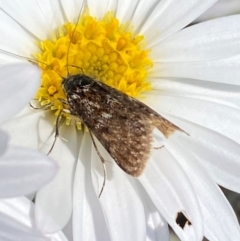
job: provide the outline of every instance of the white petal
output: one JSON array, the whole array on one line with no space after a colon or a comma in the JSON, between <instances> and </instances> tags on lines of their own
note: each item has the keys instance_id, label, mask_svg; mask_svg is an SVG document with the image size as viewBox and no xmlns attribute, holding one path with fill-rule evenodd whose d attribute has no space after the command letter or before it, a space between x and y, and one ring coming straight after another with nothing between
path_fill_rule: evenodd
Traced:
<instances>
[{"instance_id":1,"label":"white petal","mask_svg":"<svg viewBox=\"0 0 240 241\"><path fill-rule=\"evenodd\" d=\"M0 130L0 156L3 155L7 148L8 143L9 139L9 137L6 132Z\"/></svg>"},{"instance_id":2,"label":"white petal","mask_svg":"<svg viewBox=\"0 0 240 241\"><path fill-rule=\"evenodd\" d=\"M139 0L131 19L129 19L131 23L131 27L133 27L133 30L135 34L138 34L140 30L144 24L154 8L157 6L158 2L159 1L151 0L141 0L140 2ZM124 22L126 21L124 20L123 20Z\"/></svg>"},{"instance_id":3,"label":"white petal","mask_svg":"<svg viewBox=\"0 0 240 241\"><path fill-rule=\"evenodd\" d=\"M29 101L35 94L40 82L40 72L38 68L30 64L17 64L13 65L5 65L0 67L0 110L1 108L0 117L0 124L1 124L17 113L26 106Z\"/></svg>"},{"instance_id":4,"label":"white petal","mask_svg":"<svg viewBox=\"0 0 240 241\"><path fill-rule=\"evenodd\" d=\"M216 83L192 79L182 79L179 78L175 79L151 79L151 83L154 89L157 89L160 96L164 91L164 95L189 97L192 98L201 99L214 102L220 104L235 108L240 109L240 86Z\"/></svg>"},{"instance_id":5,"label":"white petal","mask_svg":"<svg viewBox=\"0 0 240 241\"><path fill-rule=\"evenodd\" d=\"M240 179L239 175L240 171L240 145L228 138L224 136L195 124L167 115L166 117L171 121L182 128L188 133L190 133L191 140L185 136L183 136L181 141L183 145L187 146L191 151L198 159L201 163L209 172L216 182L220 185L240 193Z\"/></svg>"},{"instance_id":6,"label":"white petal","mask_svg":"<svg viewBox=\"0 0 240 241\"><path fill-rule=\"evenodd\" d=\"M10 2L6 2L2 0L0 2L0 8L16 22L25 29L38 40L43 40L47 38L52 36L53 30L57 29L60 26L64 23L63 17L61 9L61 6L58 1L40 0L42 1L34 0L25 0L23 5L21 1L14 0Z\"/></svg>"},{"instance_id":7,"label":"white petal","mask_svg":"<svg viewBox=\"0 0 240 241\"><path fill-rule=\"evenodd\" d=\"M195 23L205 21L209 19L213 19L218 18L222 16L232 15L238 13L240 13L240 4L239 0L220 0L205 12L198 18L194 21Z\"/></svg>"},{"instance_id":8,"label":"white petal","mask_svg":"<svg viewBox=\"0 0 240 241\"><path fill-rule=\"evenodd\" d=\"M202 218L197 198L189 180L175 159L171 156L167 150L164 147L159 150L154 150L143 174L139 179L155 205L159 211L181 239L182 240L201 240L203 235ZM186 225L183 230L175 221L176 217L179 212L183 212L193 225Z\"/></svg>"},{"instance_id":9,"label":"white petal","mask_svg":"<svg viewBox=\"0 0 240 241\"><path fill-rule=\"evenodd\" d=\"M129 1L127 0L123 0L121 1L117 1L116 16L120 21L121 23L125 23L130 22L131 24L131 20L133 15L136 10L136 8L138 4L139 0L133 0Z\"/></svg>"},{"instance_id":10,"label":"white petal","mask_svg":"<svg viewBox=\"0 0 240 241\"><path fill-rule=\"evenodd\" d=\"M11 219L16 221L16 226L14 227L7 227L10 228L10 229L7 235L14 235L11 240L15 241L16 240L21 240L19 239L21 236L22 240L30 240L28 241L34 240L38 241L43 240L49 240L40 233L35 227L34 214L33 210L34 208L34 204L25 197L18 197L20 198L2 199L0 201L0 216L5 214L8 218L9 221ZM67 239L62 232L47 236L53 241L67 241ZM14 234L14 229L17 229L15 228L22 230L20 229L25 229L27 233L20 233ZM4 231L1 225L0 234L1 237L1 231ZM33 237L33 235L35 236L37 237Z\"/></svg>"},{"instance_id":11,"label":"white petal","mask_svg":"<svg viewBox=\"0 0 240 241\"><path fill-rule=\"evenodd\" d=\"M68 239L62 231L60 231L58 232L53 234L49 234L45 236L49 238L50 238L51 241L67 241L71 239Z\"/></svg>"},{"instance_id":12,"label":"white petal","mask_svg":"<svg viewBox=\"0 0 240 241\"><path fill-rule=\"evenodd\" d=\"M99 1L91 0L87 0L87 5L90 11L90 14L95 17L99 19L103 17L108 12L106 11L111 11L115 12L117 6L117 1L115 0L105 0Z\"/></svg>"},{"instance_id":13,"label":"white petal","mask_svg":"<svg viewBox=\"0 0 240 241\"><path fill-rule=\"evenodd\" d=\"M12 18L3 11L0 6L0 19L1 23L0 28L1 36L0 41L0 63L7 63L7 61L12 60L19 61L17 62L22 62L23 60L19 58L13 57L7 56L9 55L4 55L1 51L2 50L8 51L9 53L18 54L27 57L31 56L31 54L36 53L38 49L36 43L35 45L35 40L36 40L26 29L21 26ZM13 30L14 28L14 31L10 31ZM0 5L2 4L1 2Z\"/></svg>"},{"instance_id":14,"label":"white petal","mask_svg":"<svg viewBox=\"0 0 240 241\"><path fill-rule=\"evenodd\" d=\"M217 19L210 21L198 24L184 29L161 43L156 45L152 48L151 55L155 62L168 62L191 61L198 61L216 59L230 57L239 53L240 51L240 15L236 15L234 16Z\"/></svg>"},{"instance_id":15,"label":"white petal","mask_svg":"<svg viewBox=\"0 0 240 241\"><path fill-rule=\"evenodd\" d=\"M65 235L68 240L73 240L73 230L72 219L70 219L66 226L62 229L62 233Z\"/></svg>"},{"instance_id":16,"label":"white petal","mask_svg":"<svg viewBox=\"0 0 240 241\"><path fill-rule=\"evenodd\" d=\"M136 180L135 184L137 185L138 191L140 195L140 197L144 206L146 221L146 229L147 241L152 241L157 240L155 241L165 240L169 240L169 233L168 224L164 218L163 218L154 205L146 192L140 183Z\"/></svg>"},{"instance_id":17,"label":"white petal","mask_svg":"<svg viewBox=\"0 0 240 241\"><path fill-rule=\"evenodd\" d=\"M29 221L30 221L27 215L23 216L22 212L25 207L20 205L22 203L17 203L16 200L11 200L6 199L6 200L2 199L1 201L0 199L0 227L1 225L0 234L0 240L5 240L14 241L19 240L24 241L22 240L31 241L42 241L47 240L39 231L35 229ZM10 217L11 213L14 213L14 216ZM28 222L26 226L26 221ZM28 211L32 211L30 210L28 209Z\"/></svg>"},{"instance_id":18,"label":"white petal","mask_svg":"<svg viewBox=\"0 0 240 241\"><path fill-rule=\"evenodd\" d=\"M171 35L183 28L190 23L197 17L206 10L217 1L215 0L187 0L183 1L175 0L162 0L152 12L151 14L140 31L140 34L144 35L149 47L153 45Z\"/></svg>"},{"instance_id":19,"label":"white petal","mask_svg":"<svg viewBox=\"0 0 240 241\"><path fill-rule=\"evenodd\" d=\"M33 203L25 197L16 197L18 198L14 198L2 199L0 201L1 205L0 206L0 213L8 216L14 219L23 225L29 228L31 228L33 225L33 217L32 213Z\"/></svg>"},{"instance_id":20,"label":"white petal","mask_svg":"<svg viewBox=\"0 0 240 241\"><path fill-rule=\"evenodd\" d=\"M106 161L107 176L106 185L100 198L100 202L102 206L108 229L110 234L111 240L117 240L121 241L124 240L136 240L141 241L146 240L146 230L145 215L142 203L140 198L136 192L134 185L133 178L127 176L117 165L110 157L99 143L98 148L99 151ZM102 164L99 158L94 149L93 148L92 163L92 173L93 183L97 196L102 186L103 178L103 170ZM131 227L138 227L137 232Z\"/></svg>"},{"instance_id":21,"label":"white petal","mask_svg":"<svg viewBox=\"0 0 240 241\"><path fill-rule=\"evenodd\" d=\"M203 215L204 223L204 234L210 241L240 240L240 234L239 225L235 214L232 208L218 186L216 184L208 175L207 172L200 164L193 154L190 153L186 150L189 150L189 145L185 145L182 141L182 135L175 135L166 145L168 150L173 154L188 175L190 180L196 191ZM188 139L192 139L189 136ZM194 223L191 225L195 225Z\"/></svg>"},{"instance_id":22,"label":"white petal","mask_svg":"<svg viewBox=\"0 0 240 241\"><path fill-rule=\"evenodd\" d=\"M10 120L1 127L5 130L12 134L11 135L10 143L16 145L20 143L25 146L33 148L40 149L44 147L47 151L45 152L47 153L51 147L52 143L46 143L46 141L54 131L54 122L56 118L51 111L35 110L31 110L30 107L26 107L15 117Z\"/></svg>"},{"instance_id":23,"label":"white petal","mask_svg":"<svg viewBox=\"0 0 240 241\"><path fill-rule=\"evenodd\" d=\"M150 94L146 100L148 104L159 113L164 113L176 116L181 118L187 120L215 131L239 143L240 143L240 130L239 126L240 120L240 110L223 105L212 102L199 99L177 96L167 96L163 95L154 96L153 93L150 97Z\"/></svg>"},{"instance_id":24,"label":"white petal","mask_svg":"<svg viewBox=\"0 0 240 241\"><path fill-rule=\"evenodd\" d=\"M63 8L64 13L66 16L68 22L76 23L78 19L78 17L83 7L83 0L73 0L69 1L61 0L62 10Z\"/></svg>"},{"instance_id":25,"label":"white petal","mask_svg":"<svg viewBox=\"0 0 240 241\"><path fill-rule=\"evenodd\" d=\"M88 240L94 241L102 240L106 241L110 240L109 234L107 228L107 227L99 200L93 188L91 177L91 140L89 134L84 134L81 145L79 160L77 164L75 175L73 195L73 240L89 241Z\"/></svg>"},{"instance_id":26,"label":"white petal","mask_svg":"<svg viewBox=\"0 0 240 241\"><path fill-rule=\"evenodd\" d=\"M64 139L58 138L58 139L52 151L49 156L53 158L57 162L60 167L60 169L57 175L53 181L48 185L43 188L37 193L36 200L36 220L38 228L45 233L53 233L58 231L64 227L70 219L72 211L72 187L73 179L75 168L75 164L78 154L79 147L79 143L77 140L77 134L75 128L63 125L60 129L60 136ZM52 135L50 139L45 143L50 145L49 146L53 143L54 135ZM44 149L49 150L46 144Z\"/></svg>"},{"instance_id":27,"label":"white petal","mask_svg":"<svg viewBox=\"0 0 240 241\"><path fill-rule=\"evenodd\" d=\"M235 85L240 85L240 80L239 82L240 74L240 55L237 55L230 58L209 61L191 62L174 62L176 63L158 62L154 63L153 76L162 77L174 77L199 79L213 82L230 84Z\"/></svg>"},{"instance_id":28,"label":"white petal","mask_svg":"<svg viewBox=\"0 0 240 241\"><path fill-rule=\"evenodd\" d=\"M0 198L10 197L28 194L38 190L41 187L49 182L53 178L56 173L57 169L56 165L52 162L51 162L49 158L43 154L31 149L23 147L10 146L4 155L0 159Z\"/></svg>"}]
</instances>

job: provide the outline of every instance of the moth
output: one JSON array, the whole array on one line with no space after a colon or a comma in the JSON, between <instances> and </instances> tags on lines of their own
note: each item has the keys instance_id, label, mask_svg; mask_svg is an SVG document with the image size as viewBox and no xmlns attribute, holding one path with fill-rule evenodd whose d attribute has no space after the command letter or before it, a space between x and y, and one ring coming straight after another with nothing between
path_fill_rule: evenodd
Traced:
<instances>
[{"instance_id":1,"label":"moth","mask_svg":"<svg viewBox=\"0 0 240 241\"><path fill-rule=\"evenodd\" d=\"M156 128L167 138L176 131L186 132L175 125L146 105L136 99L93 78L84 74L70 75L68 71L68 77L62 77L62 87L65 92L67 100L60 100L63 104L68 106L69 108L61 110L56 121L56 129L54 141L48 153L49 154L52 150L59 135L59 128L63 112L69 112L70 108L70 114L78 117L81 121L88 129L92 139L95 149L103 164L104 170L104 181L99 196L99 198L105 185L106 176L105 161L99 152L93 136L95 136L121 169L128 174L134 177L141 175L149 158L152 147L153 137L153 129ZM38 61L2 50L0 52L17 57L26 59L32 63L36 63L48 64ZM47 108L54 104L51 103L43 108ZM66 66L68 70L68 54ZM33 109L43 109L34 107L30 104ZM68 51L69 51L71 43L70 41Z\"/></svg>"},{"instance_id":2,"label":"moth","mask_svg":"<svg viewBox=\"0 0 240 241\"><path fill-rule=\"evenodd\" d=\"M103 83L83 74L76 74L63 79L62 85L66 95L68 104L70 108L71 114L77 116L88 129L91 135L94 135L122 170L131 176L138 177L143 171L145 167L151 151L153 138L153 130L155 126L167 138L176 131L182 131L182 130L149 107L136 99L129 96Z\"/></svg>"}]
</instances>

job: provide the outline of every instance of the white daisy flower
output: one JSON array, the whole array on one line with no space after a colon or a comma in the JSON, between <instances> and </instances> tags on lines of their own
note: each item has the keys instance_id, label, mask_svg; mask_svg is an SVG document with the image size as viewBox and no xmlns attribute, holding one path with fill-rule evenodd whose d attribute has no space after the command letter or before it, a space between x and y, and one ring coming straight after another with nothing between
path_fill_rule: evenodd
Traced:
<instances>
[{"instance_id":1,"label":"white daisy flower","mask_svg":"<svg viewBox=\"0 0 240 241\"><path fill-rule=\"evenodd\" d=\"M168 238L167 223L169 223L181 240L202 240L203 234L210 240L239 240L240 235L237 221L232 209L220 190L217 184L238 192L240 186L239 171L240 143L238 130L239 110L239 78L240 38L239 15L207 22L183 29L216 2L215 0L197 0L179 1L175 0L149 1L77 1L38 1L28 0L23 3L19 1L0 2L1 38L1 50L27 57L35 56L41 62L42 74L42 84L36 96L38 101L45 107L56 99L65 98L59 75L67 76L67 64L79 67L68 66L71 75L84 72L144 102L188 133L176 133L164 142L164 147L152 151L150 159L142 175L137 179L125 174L107 154L103 148L99 147L99 151L107 161L107 179L106 186L100 199L98 195L101 188L103 177L101 161L92 146L89 135L66 125L73 123L80 129L81 125L75 117L65 114L65 121L60 129L60 137L49 156L57 160L61 168L55 180L36 194L36 215L38 227L46 233L52 233L64 227L71 218L73 240L164 240ZM48 151L53 142L54 136L53 124L56 118L51 112L59 113L62 107L61 102L55 101L52 109L44 113L26 110L4 126L15 137L13 143L23 143L28 146ZM22 62L22 58L1 54L1 62ZM75 27L80 9L82 13L77 27ZM159 138L159 133L155 132L155 138ZM50 214L47 219L45 213Z\"/></svg>"}]
</instances>

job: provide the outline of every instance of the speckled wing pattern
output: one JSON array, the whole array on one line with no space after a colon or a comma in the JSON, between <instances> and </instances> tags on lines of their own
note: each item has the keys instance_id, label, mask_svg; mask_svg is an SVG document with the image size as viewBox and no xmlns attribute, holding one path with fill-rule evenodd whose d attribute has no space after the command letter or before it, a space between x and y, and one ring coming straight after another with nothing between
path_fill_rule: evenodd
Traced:
<instances>
[{"instance_id":1,"label":"speckled wing pattern","mask_svg":"<svg viewBox=\"0 0 240 241\"><path fill-rule=\"evenodd\" d=\"M147 106L136 99L132 98L121 92L89 77L85 75L79 74L67 78L63 80L63 85L72 114L78 116L91 132L100 142L120 167L127 173L135 177L141 174L149 157L152 146L153 135L152 137L153 128L156 127L167 137L175 131L180 129Z\"/></svg>"}]
</instances>

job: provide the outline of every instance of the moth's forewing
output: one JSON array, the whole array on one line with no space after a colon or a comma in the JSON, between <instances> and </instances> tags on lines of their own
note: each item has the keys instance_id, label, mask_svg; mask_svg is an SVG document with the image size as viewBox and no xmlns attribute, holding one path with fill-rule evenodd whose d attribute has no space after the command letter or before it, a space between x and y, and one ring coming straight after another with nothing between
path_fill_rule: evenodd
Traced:
<instances>
[{"instance_id":1,"label":"moth's forewing","mask_svg":"<svg viewBox=\"0 0 240 241\"><path fill-rule=\"evenodd\" d=\"M113 88L108 86L102 82L98 82L98 84L102 86L101 87L111 91L111 93L118 101L123 102L133 111L138 111L142 113L145 117L152 121L152 125L159 129L163 134L166 138L167 138L176 131L180 131L185 132L177 126L172 123L149 107L143 103L138 100L127 95Z\"/></svg>"},{"instance_id":2,"label":"moth's forewing","mask_svg":"<svg viewBox=\"0 0 240 241\"><path fill-rule=\"evenodd\" d=\"M103 88L99 83L86 76L71 76L70 79L64 82L64 86L69 104L73 114L77 115L100 142L116 162L124 171L133 176L139 176L144 168L147 160L148 160L152 141L152 128L151 121L142 114L141 111L132 111L127 103L118 100L111 92L112 89Z\"/></svg>"},{"instance_id":3,"label":"moth's forewing","mask_svg":"<svg viewBox=\"0 0 240 241\"><path fill-rule=\"evenodd\" d=\"M152 140L152 133L154 126L156 127L167 137L173 132L180 129L158 114L150 108L139 101L130 97L123 93L89 77L84 75L76 75L64 80L63 87L66 93L69 105L73 114L78 116L104 147L116 162L124 171L133 176L139 176L142 172L150 155Z\"/></svg>"}]
</instances>

